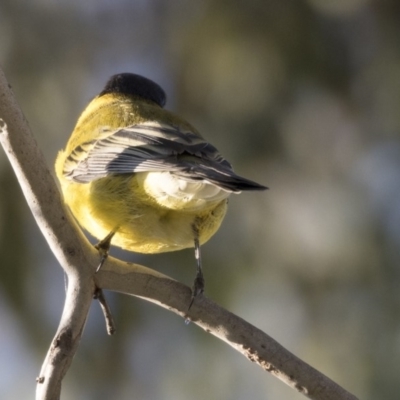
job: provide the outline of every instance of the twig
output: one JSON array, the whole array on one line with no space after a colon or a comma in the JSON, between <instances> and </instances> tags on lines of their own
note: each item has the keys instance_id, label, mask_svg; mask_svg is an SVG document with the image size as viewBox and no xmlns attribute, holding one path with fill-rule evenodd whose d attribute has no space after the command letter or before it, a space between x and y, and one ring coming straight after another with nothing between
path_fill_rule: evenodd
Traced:
<instances>
[{"instance_id":1,"label":"twig","mask_svg":"<svg viewBox=\"0 0 400 400\"><path fill-rule=\"evenodd\" d=\"M116 328L114 320L112 316L112 314L105 297L102 289L96 288L94 296L94 298L98 300L104 316L106 323L106 328L108 335L112 335L116 332Z\"/></svg>"}]
</instances>

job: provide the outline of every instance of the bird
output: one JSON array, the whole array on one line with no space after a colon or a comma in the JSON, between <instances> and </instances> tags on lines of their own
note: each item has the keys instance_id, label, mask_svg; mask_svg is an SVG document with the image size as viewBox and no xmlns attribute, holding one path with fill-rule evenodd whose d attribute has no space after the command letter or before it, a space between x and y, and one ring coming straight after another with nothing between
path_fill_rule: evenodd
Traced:
<instances>
[{"instance_id":1,"label":"bird","mask_svg":"<svg viewBox=\"0 0 400 400\"><path fill-rule=\"evenodd\" d=\"M80 116L64 150L59 151L55 164L56 175L59 181L64 200L81 227L99 240L96 246L100 254L99 270L106 260L111 244L132 252L152 254L195 248L196 272L189 309L198 295L204 292L205 283L202 267L200 246L209 240L219 228L226 213L229 195L246 191L262 191L268 187L235 174L231 165L212 144L205 140L190 123L164 107L166 103L166 94L158 84L149 79L135 73L122 73L111 76L103 90L89 103Z\"/></svg>"}]
</instances>

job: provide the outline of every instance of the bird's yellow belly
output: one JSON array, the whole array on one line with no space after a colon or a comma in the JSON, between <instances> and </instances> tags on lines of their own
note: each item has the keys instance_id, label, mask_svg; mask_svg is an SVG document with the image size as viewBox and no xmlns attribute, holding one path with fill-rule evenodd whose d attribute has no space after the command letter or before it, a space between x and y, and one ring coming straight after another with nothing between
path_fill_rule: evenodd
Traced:
<instances>
[{"instance_id":1,"label":"bird's yellow belly","mask_svg":"<svg viewBox=\"0 0 400 400\"><path fill-rule=\"evenodd\" d=\"M136 175L122 175L103 178L85 184L64 180L62 186L65 201L81 225L97 239L102 240L112 231L116 232L112 240L112 244L127 250L142 253L158 253L179 250L194 246L194 237L198 237L201 244L205 243L219 228L227 209L227 200L225 199L204 205L201 209L191 210L179 210L160 205L150 196L145 192Z\"/></svg>"}]
</instances>

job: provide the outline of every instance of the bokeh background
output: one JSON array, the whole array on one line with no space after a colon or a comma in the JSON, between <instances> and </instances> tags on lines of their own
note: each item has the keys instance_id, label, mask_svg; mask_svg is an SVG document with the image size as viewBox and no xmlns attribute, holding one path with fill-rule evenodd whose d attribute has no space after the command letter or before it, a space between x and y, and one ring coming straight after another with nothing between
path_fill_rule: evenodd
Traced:
<instances>
[{"instance_id":1,"label":"bokeh background","mask_svg":"<svg viewBox=\"0 0 400 400\"><path fill-rule=\"evenodd\" d=\"M395 0L201 0L189 2L182 0L2 0L0 4L0 62L51 168L58 150L63 147L82 108L102 87L111 74L132 71L156 80L168 93L167 108L184 116L234 164L236 172L271 187L268 192L232 196L228 214L218 234L202 249L208 296L267 332L281 344L362 399L398 399L400 391L400 254L400 3ZM304 398L192 324L187 327L181 318L142 300L108 292L118 331L114 337L107 337L98 304L93 305L81 345L63 385L63 399L230 399L300 399ZM58 324L64 302L64 279L62 271L39 232L4 153L0 151L0 399L33 399L37 374ZM146 265L191 285L195 273L192 250L155 256L126 253L113 248L112 255Z\"/></svg>"}]
</instances>

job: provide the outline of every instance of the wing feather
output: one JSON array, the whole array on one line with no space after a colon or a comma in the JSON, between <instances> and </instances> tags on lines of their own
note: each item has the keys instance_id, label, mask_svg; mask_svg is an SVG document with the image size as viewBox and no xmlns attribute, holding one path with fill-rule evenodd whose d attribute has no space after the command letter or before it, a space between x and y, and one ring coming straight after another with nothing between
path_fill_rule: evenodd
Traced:
<instances>
[{"instance_id":1,"label":"wing feather","mask_svg":"<svg viewBox=\"0 0 400 400\"><path fill-rule=\"evenodd\" d=\"M67 178L80 183L86 183L113 174L130 174L140 172L158 172L167 171L189 181L203 181L211 183L229 191L236 192L243 190L261 190L265 187L237 175L233 172L230 163L221 156L217 149L194 132L182 130L175 126L151 122L147 122L103 133L99 140L85 143L75 148L67 158L64 168L64 174Z\"/></svg>"}]
</instances>

